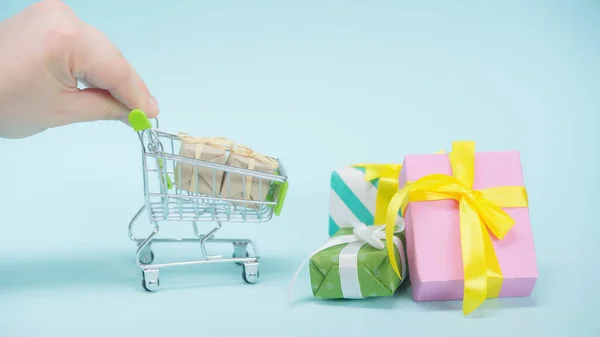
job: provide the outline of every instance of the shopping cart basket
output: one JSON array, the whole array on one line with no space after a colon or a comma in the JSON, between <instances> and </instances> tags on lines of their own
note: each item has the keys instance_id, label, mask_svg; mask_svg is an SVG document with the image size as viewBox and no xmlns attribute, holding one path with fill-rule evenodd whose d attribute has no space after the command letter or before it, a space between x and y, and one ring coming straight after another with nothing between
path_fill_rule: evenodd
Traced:
<instances>
[{"instance_id":1,"label":"shopping cart basket","mask_svg":"<svg viewBox=\"0 0 600 337\"><path fill-rule=\"evenodd\" d=\"M287 177L283 166L277 158L278 168L274 175L254 170L246 169L180 156L178 150L181 144L178 135L159 130L158 121L155 129L143 110L132 110L129 116L129 122L137 133L142 146L142 161L145 203L134 216L129 225L129 238L137 244L136 261L143 273L142 287L150 292L159 288L159 268L212 263L234 262L243 266L242 278L249 283L256 283L259 277L259 254L255 244L249 239L235 239L215 238L215 234L224 223L248 222L257 223L265 222L280 214L288 187ZM175 170L181 169L181 163L212 170L214 180L217 172L227 173L227 177L234 175L241 175L242 185L249 178L259 182L259 187L269 189L264 200L247 200L245 193L242 198L230 198L228 194L230 179L225 178L223 184L225 191L216 191L214 183L212 195L202 194L181 190L172 182L175 177ZM199 243L204 258L199 260L183 261L153 264L154 256L152 244L158 242L180 243L178 242ZM182 222L190 222L195 236L190 238L156 238L159 231L159 222ZM136 237L133 233L134 224L145 210L154 229L147 237ZM233 254L229 257L207 254L207 243L228 243L233 245ZM215 227L206 234L200 233L197 222L215 222ZM248 251L249 245L253 254Z\"/></svg>"}]
</instances>

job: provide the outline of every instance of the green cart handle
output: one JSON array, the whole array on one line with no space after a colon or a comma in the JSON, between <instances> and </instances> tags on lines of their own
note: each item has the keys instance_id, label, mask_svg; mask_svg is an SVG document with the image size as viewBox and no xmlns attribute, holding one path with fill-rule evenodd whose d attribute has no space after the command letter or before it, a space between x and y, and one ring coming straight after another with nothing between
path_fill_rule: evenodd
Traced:
<instances>
[{"instance_id":1,"label":"green cart handle","mask_svg":"<svg viewBox=\"0 0 600 337\"><path fill-rule=\"evenodd\" d=\"M129 114L128 119L129 123L133 128L136 132L141 132L139 131L147 130L152 128L152 125L149 119L146 114L142 110L138 109L133 109Z\"/></svg>"},{"instance_id":2,"label":"green cart handle","mask_svg":"<svg viewBox=\"0 0 600 337\"><path fill-rule=\"evenodd\" d=\"M129 123L136 132L144 131L145 130L152 129L152 124L146 114L142 110L138 109L133 109L129 114L128 119ZM172 182L169 176L167 174L166 178L167 188L170 190L173 186ZM162 170L164 167L163 160L159 158L158 161L159 168ZM164 178L161 173L161 177Z\"/></svg>"}]
</instances>

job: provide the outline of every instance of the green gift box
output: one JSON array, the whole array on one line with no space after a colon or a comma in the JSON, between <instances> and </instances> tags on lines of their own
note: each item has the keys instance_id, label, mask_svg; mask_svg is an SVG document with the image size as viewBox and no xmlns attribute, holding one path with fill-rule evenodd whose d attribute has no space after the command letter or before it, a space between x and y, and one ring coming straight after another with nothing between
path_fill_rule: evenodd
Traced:
<instances>
[{"instance_id":1,"label":"green gift box","mask_svg":"<svg viewBox=\"0 0 600 337\"><path fill-rule=\"evenodd\" d=\"M406 277L407 268L406 260L404 226L396 227L393 242L395 256L402 278L398 277L391 264L387 253L384 226L367 226L361 223L351 228L342 228L335 233L331 239L326 242L324 246L309 258L309 269L313 295L318 298L331 299L337 299L342 298L351 299L392 296Z\"/></svg>"}]
</instances>

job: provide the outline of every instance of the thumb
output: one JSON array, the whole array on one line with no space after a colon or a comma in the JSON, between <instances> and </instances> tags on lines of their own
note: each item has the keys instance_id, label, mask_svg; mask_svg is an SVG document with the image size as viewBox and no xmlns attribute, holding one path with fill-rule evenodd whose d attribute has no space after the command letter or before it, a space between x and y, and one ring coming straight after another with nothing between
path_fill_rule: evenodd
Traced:
<instances>
[{"instance_id":1,"label":"thumb","mask_svg":"<svg viewBox=\"0 0 600 337\"><path fill-rule=\"evenodd\" d=\"M74 77L84 83L87 87L103 89L129 111L133 109L141 109L147 113L149 118L155 118L160 112L155 98L151 95L147 86L133 67L105 35L95 28L84 24L82 29L83 33L81 38L76 40L73 46L73 65L71 70ZM115 119L113 115L108 119Z\"/></svg>"},{"instance_id":2,"label":"thumb","mask_svg":"<svg viewBox=\"0 0 600 337\"><path fill-rule=\"evenodd\" d=\"M59 120L55 121L56 126L60 126L74 123L85 122L89 122L103 120L126 120L128 115L131 110L111 95L109 91L103 89L93 88L89 88L72 92L65 92L61 98Z\"/></svg>"}]
</instances>

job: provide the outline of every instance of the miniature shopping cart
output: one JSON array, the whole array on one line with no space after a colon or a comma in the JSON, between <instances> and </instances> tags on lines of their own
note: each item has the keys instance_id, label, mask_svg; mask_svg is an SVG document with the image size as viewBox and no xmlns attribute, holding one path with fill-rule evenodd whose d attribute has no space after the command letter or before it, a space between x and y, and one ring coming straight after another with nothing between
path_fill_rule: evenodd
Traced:
<instances>
[{"instance_id":1,"label":"miniature shopping cart","mask_svg":"<svg viewBox=\"0 0 600 337\"><path fill-rule=\"evenodd\" d=\"M159 130L158 121L155 129L145 113L139 110L133 110L129 116L129 122L138 135L142 146L142 162L145 203L134 216L129 225L129 238L137 244L136 260L143 273L142 287L150 292L159 288L159 269L166 267L227 262L242 265L243 269L242 276L244 281L251 283L257 282L259 277L259 256L257 248L251 240L215 238L215 233L222 227L222 223L250 222L257 223L265 222L280 214L288 186L286 173L279 159L275 159L278 163L278 169L272 174L246 169L180 156L178 150L181 145L178 135L165 132ZM240 175L243 183L249 178L259 182L261 188L270 189L264 200L249 200L245 197L236 199L228 198L227 190L217 192L213 186L213 195L195 193L180 189L173 182L176 169L182 169L180 163L212 170L214 178L218 172L234 175ZM199 243L204 259L153 264L154 258L152 243L165 242L175 243L184 242ZM160 222L183 222L190 222L195 236L190 238L157 238ZM153 229L147 237L137 238L133 233L134 225L145 209ZM229 257L207 254L207 243L228 243L233 245L233 254ZM200 233L197 222L211 222L216 225L206 234ZM227 187L228 182L224 181L222 186Z\"/></svg>"}]
</instances>

